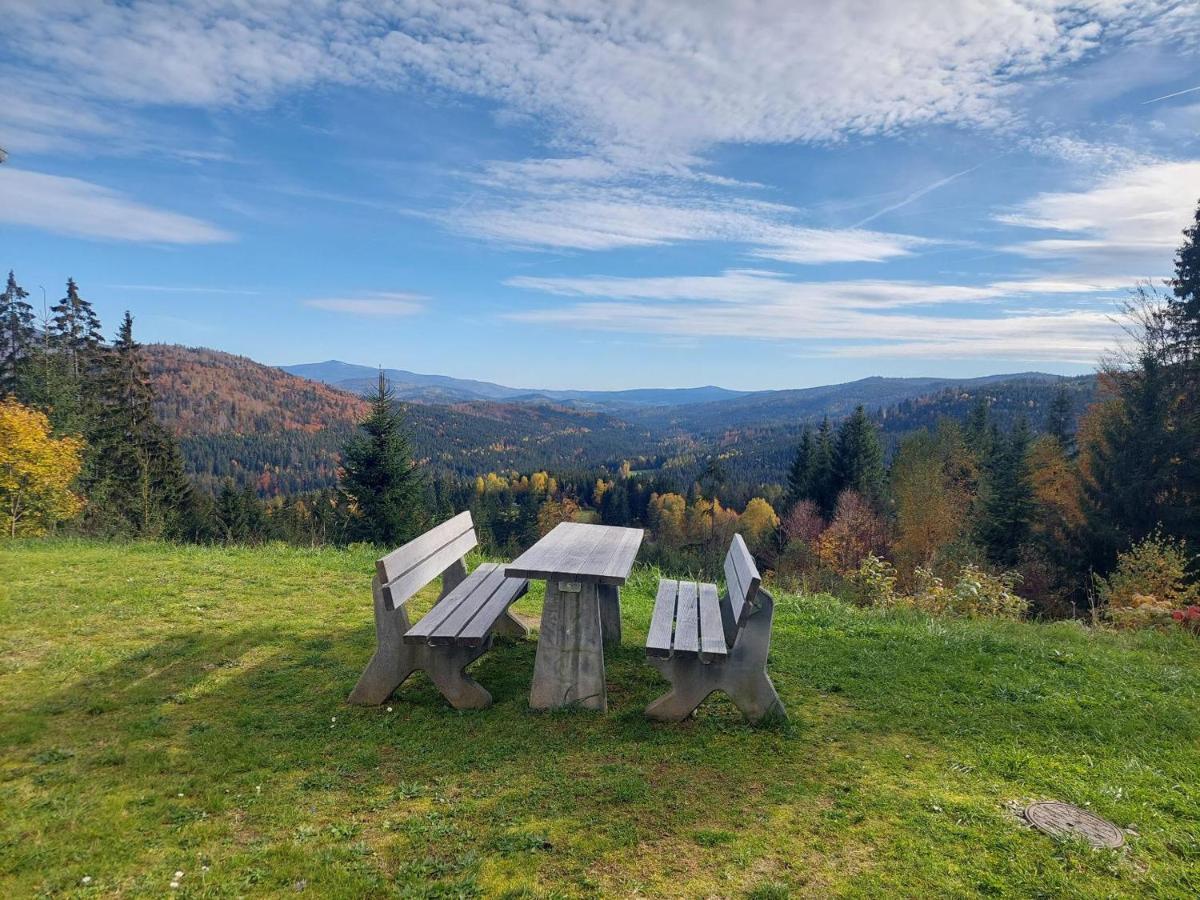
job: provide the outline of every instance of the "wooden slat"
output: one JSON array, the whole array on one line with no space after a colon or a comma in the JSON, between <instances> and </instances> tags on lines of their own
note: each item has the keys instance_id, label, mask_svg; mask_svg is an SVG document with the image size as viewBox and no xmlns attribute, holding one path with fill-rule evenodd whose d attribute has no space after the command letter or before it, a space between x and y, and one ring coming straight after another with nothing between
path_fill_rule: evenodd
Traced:
<instances>
[{"instance_id":1,"label":"wooden slat","mask_svg":"<svg viewBox=\"0 0 1200 900\"><path fill-rule=\"evenodd\" d=\"M738 571L739 580L745 591L745 602L749 604L754 603L756 593L762 581L752 555L740 534L735 534L730 549L730 554L733 558Z\"/></svg>"},{"instance_id":2,"label":"wooden slat","mask_svg":"<svg viewBox=\"0 0 1200 900\"><path fill-rule=\"evenodd\" d=\"M455 643L471 646L477 646L485 640L499 618L517 599L526 593L528 586L527 579L503 578L498 587L480 607L478 612L459 632L455 638Z\"/></svg>"},{"instance_id":3,"label":"wooden slat","mask_svg":"<svg viewBox=\"0 0 1200 900\"><path fill-rule=\"evenodd\" d=\"M727 655L727 650L716 584L700 583L699 590L700 654L703 661L715 657L723 657Z\"/></svg>"},{"instance_id":4,"label":"wooden slat","mask_svg":"<svg viewBox=\"0 0 1200 900\"><path fill-rule=\"evenodd\" d=\"M578 523L562 523L536 544L506 566L509 576L548 579L556 577L567 579L621 585L626 580L642 538L642 530Z\"/></svg>"},{"instance_id":5,"label":"wooden slat","mask_svg":"<svg viewBox=\"0 0 1200 900\"><path fill-rule=\"evenodd\" d=\"M735 624L739 626L744 622L744 617L749 610L745 603L745 591L740 581L735 563L730 552L724 559L724 571L730 608Z\"/></svg>"},{"instance_id":6,"label":"wooden slat","mask_svg":"<svg viewBox=\"0 0 1200 900\"><path fill-rule=\"evenodd\" d=\"M673 653L677 655L693 655L699 652L699 629L698 586L696 582L682 581L679 586Z\"/></svg>"},{"instance_id":7,"label":"wooden slat","mask_svg":"<svg viewBox=\"0 0 1200 900\"><path fill-rule=\"evenodd\" d=\"M454 562L475 547L477 543L475 532L470 530L456 538L417 563L383 588L385 606L389 609L393 609L405 602Z\"/></svg>"},{"instance_id":8,"label":"wooden slat","mask_svg":"<svg viewBox=\"0 0 1200 900\"><path fill-rule=\"evenodd\" d=\"M472 594L490 577L502 573L498 565L489 563L481 565L423 616L404 636L404 641L408 643L426 643L434 632L462 605L468 602Z\"/></svg>"},{"instance_id":9,"label":"wooden slat","mask_svg":"<svg viewBox=\"0 0 1200 900\"><path fill-rule=\"evenodd\" d=\"M428 641L432 644L446 644L455 643L458 634L479 615L481 609L503 584L505 580L503 569L497 566L491 568L483 580L477 584L457 607L431 630ZM488 630L494 622L494 619L486 625Z\"/></svg>"},{"instance_id":10,"label":"wooden slat","mask_svg":"<svg viewBox=\"0 0 1200 900\"><path fill-rule=\"evenodd\" d=\"M469 511L465 511L431 529L377 561L377 570L381 584L389 584L417 564L421 562L461 535L473 529L473 522Z\"/></svg>"},{"instance_id":11,"label":"wooden slat","mask_svg":"<svg viewBox=\"0 0 1200 900\"><path fill-rule=\"evenodd\" d=\"M672 636L679 582L674 579L665 578L660 580L647 640L647 653L651 656L667 658L671 655Z\"/></svg>"}]
</instances>

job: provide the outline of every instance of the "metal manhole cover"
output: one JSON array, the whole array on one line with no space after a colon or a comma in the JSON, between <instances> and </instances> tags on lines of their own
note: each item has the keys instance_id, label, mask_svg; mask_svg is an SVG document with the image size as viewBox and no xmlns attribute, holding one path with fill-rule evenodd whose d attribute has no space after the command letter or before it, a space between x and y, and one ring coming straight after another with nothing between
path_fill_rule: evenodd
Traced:
<instances>
[{"instance_id":1,"label":"metal manhole cover","mask_svg":"<svg viewBox=\"0 0 1200 900\"><path fill-rule=\"evenodd\" d=\"M1038 829L1053 836L1063 838L1081 838L1096 848L1115 849L1124 845L1124 835L1118 827L1094 814L1071 804L1055 801L1049 801L1030 804L1025 811L1025 817L1029 823Z\"/></svg>"}]
</instances>

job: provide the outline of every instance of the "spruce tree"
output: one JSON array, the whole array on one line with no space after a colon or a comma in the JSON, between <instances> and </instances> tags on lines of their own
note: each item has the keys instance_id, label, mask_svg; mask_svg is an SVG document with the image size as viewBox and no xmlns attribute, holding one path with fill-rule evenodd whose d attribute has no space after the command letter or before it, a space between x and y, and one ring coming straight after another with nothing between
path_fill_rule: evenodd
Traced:
<instances>
[{"instance_id":1,"label":"spruce tree","mask_svg":"<svg viewBox=\"0 0 1200 900\"><path fill-rule=\"evenodd\" d=\"M33 308L25 301L29 294L16 281L14 272L10 270L5 290L0 296L0 400L11 393L21 399L21 366L28 359L35 335Z\"/></svg>"},{"instance_id":2,"label":"spruce tree","mask_svg":"<svg viewBox=\"0 0 1200 900\"><path fill-rule=\"evenodd\" d=\"M872 503L879 501L883 495L884 474L883 455L876 428L867 416L863 406L859 404L854 413L839 427L833 461L833 479L838 493L851 488Z\"/></svg>"},{"instance_id":3,"label":"spruce tree","mask_svg":"<svg viewBox=\"0 0 1200 900\"><path fill-rule=\"evenodd\" d=\"M157 420L153 409L154 395L139 343L133 337L133 318L126 312L113 344L100 357L95 396L95 416L89 429L91 519L99 530L155 537L176 536L193 528L189 506L194 502L175 440Z\"/></svg>"},{"instance_id":4,"label":"spruce tree","mask_svg":"<svg viewBox=\"0 0 1200 900\"><path fill-rule=\"evenodd\" d=\"M1034 500L1028 460L1030 434L1027 422L1021 418L1006 439L998 434L991 441L990 457L986 466L985 487L979 531L980 542L994 563L1009 566L1016 564L1022 547L1028 539Z\"/></svg>"},{"instance_id":5,"label":"spruce tree","mask_svg":"<svg viewBox=\"0 0 1200 900\"><path fill-rule=\"evenodd\" d=\"M1073 405L1069 394L1065 386L1060 386L1047 412L1044 428L1045 433L1055 438L1066 453L1070 455L1074 448Z\"/></svg>"},{"instance_id":6,"label":"spruce tree","mask_svg":"<svg viewBox=\"0 0 1200 900\"><path fill-rule=\"evenodd\" d=\"M369 396L370 412L359 426L362 432L347 444L343 452L343 469L340 481L341 489L357 508L357 529L359 537L379 545L394 547L409 541L420 532L424 518L421 503L423 492L420 473L414 464L403 414L394 404L394 392L381 370L375 391Z\"/></svg>"},{"instance_id":7,"label":"spruce tree","mask_svg":"<svg viewBox=\"0 0 1200 900\"><path fill-rule=\"evenodd\" d=\"M832 425L826 416L817 430L810 479L810 496L819 508L823 516L828 518L833 512L840 490L835 481L834 465L835 441Z\"/></svg>"},{"instance_id":8,"label":"spruce tree","mask_svg":"<svg viewBox=\"0 0 1200 900\"><path fill-rule=\"evenodd\" d=\"M1183 231L1184 241L1177 250L1175 261L1175 276L1169 283L1175 296L1168 308L1171 342L1177 357L1194 364L1200 364L1200 206L1197 206L1194 223Z\"/></svg>"},{"instance_id":9,"label":"spruce tree","mask_svg":"<svg viewBox=\"0 0 1200 900\"><path fill-rule=\"evenodd\" d=\"M788 474L787 495L787 504L788 508L803 500L811 498L813 466L816 447L811 428L806 425L802 432L798 447Z\"/></svg>"},{"instance_id":10,"label":"spruce tree","mask_svg":"<svg viewBox=\"0 0 1200 900\"><path fill-rule=\"evenodd\" d=\"M86 372L94 354L103 343L100 321L90 302L81 296L73 278L68 278L66 295L51 308L52 317L50 322L51 340L56 350L64 354L72 374L77 377Z\"/></svg>"}]
</instances>

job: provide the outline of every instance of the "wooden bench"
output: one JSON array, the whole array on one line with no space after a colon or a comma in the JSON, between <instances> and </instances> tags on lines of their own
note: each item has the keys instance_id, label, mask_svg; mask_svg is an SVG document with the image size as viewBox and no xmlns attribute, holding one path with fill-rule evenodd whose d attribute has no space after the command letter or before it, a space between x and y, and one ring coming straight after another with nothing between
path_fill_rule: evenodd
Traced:
<instances>
[{"instance_id":1,"label":"wooden bench","mask_svg":"<svg viewBox=\"0 0 1200 900\"><path fill-rule=\"evenodd\" d=\"M715 584L661 578L647 641L648 661L670 681L673 689L647 706L646 715L657 720L676 722L687 718L714 691L724 691L749 721L756 723L768 719L787 720L786 712L766 671L774 604L772 596L762 588L759 573L742 537L736 534L724 562L727 591L720 597Z\"/></svg>"},{"instance_id":2,"label":"wooden bench","mask_svg":"<svg viewBox=\"0 0 1200 900\"><path fill-rule=\"evenodd\" d=\"M443 695L456 709L484 709L491 704L491 694L464 672L465 668L490 648L494 632L524 637L529 631L510 614L508 607L528 589L527 579L505 577L503 566L487 562L468 574L464 557L478 542L469 510L460 514L378 560L372 586L376 630L377 650L348 698L351 703L373 705L383 703L415 670L425 671ZM433 608L413 626L404 607L410 599L440 574L442 581L441 593Z\"/></svg>"}]
</instances>

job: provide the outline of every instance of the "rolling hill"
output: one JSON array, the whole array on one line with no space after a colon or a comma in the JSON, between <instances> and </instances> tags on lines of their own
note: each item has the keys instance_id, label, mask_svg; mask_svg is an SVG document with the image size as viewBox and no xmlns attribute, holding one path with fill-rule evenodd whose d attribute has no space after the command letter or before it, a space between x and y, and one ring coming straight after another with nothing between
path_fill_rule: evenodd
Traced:
<instances>
[{"instance_id":1,"label":"rolling hill","mask_svg":"<svg viewBox=\"0 0 1200 900\"><path fill-rule=\"evenodd\" d=\"M1022 415L1037 429L1060 385L1067 386L1079 413L1095 392L1095 377L1068 378L1032 373L960 380L929 378L869 378L840 385L746 393L714 388L614 391L529 392L485 382L386 370L390 377L416 379L397 392L404 401L415 454L433 470L468 477L492 471L549 469L558 472L612 468L629 459L640 470L660 470L685 489L713 455L740 485L782 481L801 428L827 416L836 421L861 403L877 418L888 446L913 429L935 425L940 417L962 418L980 397L985 397L997 422L1004 427ZM335 483L340 451L367 407L356 391L375 381L377 370L335 361L280 369L219 351L163 345L146 347L162 420L178 434L188 468L204 488L215 491L228 478L268 496L327 487ZM503 398L480 399L488 391Z\"/></svg>"}]
</instances>

